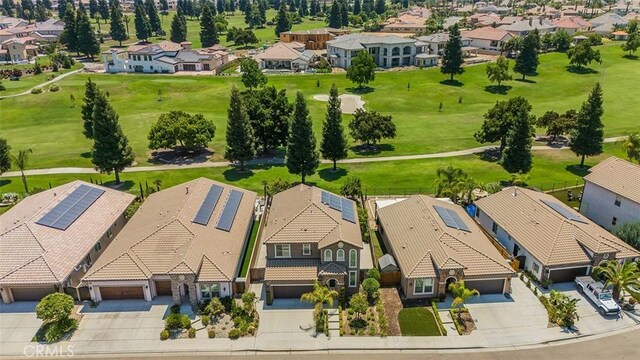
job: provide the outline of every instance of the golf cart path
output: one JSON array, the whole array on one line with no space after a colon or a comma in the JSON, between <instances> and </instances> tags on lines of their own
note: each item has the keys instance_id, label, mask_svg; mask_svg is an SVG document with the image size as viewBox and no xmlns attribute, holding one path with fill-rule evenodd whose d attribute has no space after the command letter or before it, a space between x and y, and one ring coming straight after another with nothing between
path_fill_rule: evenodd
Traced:
<instances>
[{"instance_id":1,"label":"golf cart path","mask_svg":"<svg viewBox=\"0 0 640 360\"><path fill-rule=\"evenodd\" d=\"M4 96L0 96L0 100L3 99L17 97L26 95L30 95L32 90L39 87L44 89L47 86L74 74L84 71L84 67L79 69L68 72L61 75L57 76L51 80L35 86L23 92Z\"/></svg>"}]
</instances>

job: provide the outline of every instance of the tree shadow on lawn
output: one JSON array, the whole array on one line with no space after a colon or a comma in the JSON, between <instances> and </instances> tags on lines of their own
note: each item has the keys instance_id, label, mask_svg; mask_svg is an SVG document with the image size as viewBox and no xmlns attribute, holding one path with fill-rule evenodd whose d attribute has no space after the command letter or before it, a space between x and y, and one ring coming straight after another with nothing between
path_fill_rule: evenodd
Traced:
<instances>
[{"instance_id":1,"label":"tree shadow on lawn","mask_svg":"<svg viewBox=\"0 0 640 360\"><path fill-rule=\"evenodd\" d=\"M123 191L127 191L132 189L136 184L133 180L128 180L122 181L118 184L116 184L115 180L111 180L109 181L103 182L102 185L110 188L119 190Z\"/></svg>"},{"instance_id":2,"label":"tree shadow on lawn","mask_svg":"<svg viewBox=\"0 0 640 360\"><path fill-rule=\"evenodd\" d=\"M187 151L177 148L175 149L164 149L151 152L148 161L153 164L163 164L186 165L197 163L203 163L209 160L214 153L209 149L200 149L193 151Z\"/></svg>"},{"instance_id":3,"label":"tree shadow on lawn","mask_svg":"<svg viewBox=\"0 0 640 360\"><path fill-rule=\"evenodd\" d=\"M233 182L249 178L253 176L254 174L251 168L245 165L245 169L241 171L239 168L239 165L235 165L230 168L224 171L223 174L224 178L228 181Z\"/></svg>"},{"instance_id":4,"label":"tree shadow on lawn","mask_svg":"<svg viewBox=\"0 0 640 360\"><path fill-rule=\"evenodd\" d=\"M591 68L579 66L569 65L567 66L566 67L567 71L576 74L584 75L587 74L596 74L600 72Z\"/></svg>"},{"instance_id":5,"label":"tree shadow on lawn","mask_svg":"<svg viewBox=\"0 0 640 360\"><path fill-rule=\"evenodd\" d=\"M83 158L91 158L92 156L92 154L89 150L88 152L84 152L79 155Z\"/></svg>"},{"instance_id":6,"label":"tree shadow on lawn","mask_svg":"<svg viewBox=\"0 0 640 360\"><path fill-rule=\"evenodd\" d=\"M384 151L385 152L390 152L395 150L394 146L389 144L385 144L367 145L362 144L350 147L350 150L359 155L365 156L370 155L377 155Z\"/></svg>"},{"instance_id":7,"label":"tree shadow on lawn","mask_svg":"<svg viewBox=\"0 0 640 360\"><path fill-rule=\"evenodd\" d=\"M348 174L348 170L338 167L336 171L335 172L331 166L330 168L326 168L319 171L318 173L319 177L325 181L330 182L337 180L347 175Z\"/></svg>"},{"instance_id":8,"label":"tree shadow on lawn","mask_svg":"<svg viewBox=\"0 0 640 360\"><path fill-rule=\"evenodd\" d=\"M494 94L506 95L508 91L512 89L512 86L506 85L489 85L485 87L485 91Z\"/></svg>"},{"instance_id":9,"label":"tree shadow on lawn","mask_svg":"<svg viewBox=\"0 0 640 360\"><path fill-rule=\"evenodd\" d=\"M493 163L497 163L500 159L501 158L501 154L498 147L496 147L484 151L476 155L480 158L480 160Z\"/></svg>"},{"instance_id":10,"label":"tree shadow on lawn","mask_svg":"<svg viewBox=\"0 0 640 360\"><path fill-rule=\"evenodd\" d=\"M586 176L588 173L588 171L591 166L587 165L582 166L581 168L579 164L574 164L572 165L566 165L565 169L575 175L582 177Z\"/></svg>"},{"instance_id":11,"label":"tree shadow on lawn","mask_svg":"<svg viewBox=\"0 0 640 360\"><path fill-rule=\"evenodd\" d=\"M624 57L623 58L630 60L638 60L640 56L631 54L626 54L622 56Z\"/></svg>"},{"instance_id":12,"label":"tree shadow on lawn","mask_svg":"<svg viewBox=\"0 0 640 360\"><path fill-rule=\"evenodd\" d=\"M528 79L523 79L519 78L521 79L515 79L513 80L518 82L532 84L538 83L534 80Z\"/></svg>"},{"instance_id":13,"label":"tree shadow on lawn","mask_svg":"<svg viewBox=\"0 0 640 360\"><path fill-rule=\"evenodd\" d=\"M0 187L11 184L12 182L12 180L6 179L0 179Z\"/></svg>"},{"instance_id":14,"label":"tree shadow on lawn","mask_svg":"<svg viewBox=\"0 0 640 360\"><path fill-rule=\"evenodd\" d=\"M366 86L358 87L350 87L345 89L347 92L355 94L367 94L375 91L375 89L373 87L365 85Z\"/></svg>"},{"instance_id":15,"label":"tree shadow on lawn","mask_svg":"<svg viewBox=\"0 0 640 360\"><path fill-rule=\"evenodd\" d=\"M439 82L440 84L449 86L460 87L464 86L464 83L461 82L457 80L451 80L447 79L449 80L443 80Z\"/></svg>"}]
</instances>

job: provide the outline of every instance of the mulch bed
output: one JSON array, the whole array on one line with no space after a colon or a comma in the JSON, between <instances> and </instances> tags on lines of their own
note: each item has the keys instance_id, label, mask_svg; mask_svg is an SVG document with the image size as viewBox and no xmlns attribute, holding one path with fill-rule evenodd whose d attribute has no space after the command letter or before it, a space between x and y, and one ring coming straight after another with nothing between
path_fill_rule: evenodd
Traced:
<instances>
[{"instance_id":1,"label":"mulch bed","mask_svg":"<svg viewBox=\"0 0 640 360\"><path fill-rule=\"evenodd\" d=\"M380 292L382 296L384 301L385 315L387 316L389 323L389 336L401 336L401 332L400 327L398 320L398 316L399 312L403 309L403 305L400 298L397 288L380 288Z\"/></svg>"},{"instance_id":2,"label":"mulch bed","mask_svg":"<svg viewBox=\"0 0 640 360\"><path fill-rule=\"evenodd\" d=\"M475 323L470 313L468 311L466 312L462 312L462 320L463 324L462 325L463 335L467 335L471 334L472 331L476 329ZM458 315L456 312L454 319L454 321L458 321Z\"/></svg>"}]
</instances>

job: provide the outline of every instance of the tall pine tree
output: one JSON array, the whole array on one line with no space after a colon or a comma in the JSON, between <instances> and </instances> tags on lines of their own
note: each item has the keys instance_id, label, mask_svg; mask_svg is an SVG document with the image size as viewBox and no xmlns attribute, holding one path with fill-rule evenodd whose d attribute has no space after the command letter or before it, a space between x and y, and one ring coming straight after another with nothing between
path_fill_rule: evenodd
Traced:
<instances>
[{"instance_id":1,"label":"tall pine tree","mask_svg":"<svg viewBox=\"0 0 640 360\"><path fill-rule=\"evenodd\" d=\"M442 62L441 73L450 75L450 81L453 81L455 75L461 74L465 71L462 65L464 62L461 37L458 25L456 22L451 28L449 34L449 39L445 45Z\"/></svg>"},{"instance_id":2,"label":"tall pine tree","mask_svg":"<svg viewBox=\"0 0 640 360\"><path fill-rule=\"evenodd\" d=\"M119 46L122 46L122 41L128 40L128 36L119 0L112 0L110 15L110 34L113 40L119 41Z\"/></svg>"},{"instance_id":3,"label":"tall pine tree","mask_svg":"<svg viewBox=\"0 0 640 360\"><path fill-rule=\"evenodd\" d=\"M359 15L361 11L361 4L360 0L355 0L353 7L353 14L355 15Z\"/></svg>"},{"instance_id":4,"label":"tall pine tree","mask_svg":"<svg viewBox=\"0 0 640 360\"><path fill-rule=\"evenodd\" d=\"M135 26L136 36L139 40L143 42L147 42L148 38L151 37L151 33L152 31L150 23L142 2L142 0L137 0L135 6Z\"/></svg>"},{"instance_id":5,"label":"tall pine tree","mask_svg":"<svg viewBox=\"0 0 640 360\"><path fill-rule=\"evenodd\" d=\"M342 26L342 22L340 5L335 1L334 1L332 5L331 5L329 17L329 27L331 28L340 29Z\"/></svg>"},{"instance_id":6,"label":"tall pine tree","mask_svg":"<svg viewBox=\"0 0 640 360\"><path fill-rule=\"evenodd\" d=\"M98 4L97 0L90 0L89 3L89 14L90 18L95 18L96 13L98 13Z\"/></svg>"},{"instance_id":7,"label":"tall pine tree","mask_svg":"<svg viewBox=\"0 0 640 360\"><path fill-rule=\"evenodd\" d=\"M525 36L522 42L522 48L516 58L513 70L517 73L522 74L522 80L525 80L526 75L530 75L536 72L539 63L538 52L540 40L539 35L536 31L531 32Z\"/></svg>"},{"instance_id":8,"label":"tall pine tree","mask_svg":"<svg viewBox=\"0 0 640 360\"><path fill-rule=\"evenodd\" d=\"M580 168L584 166L584 161L586 156L594 156L602 153L603 149L604 133L601 118L604 112L603 105L603 96L601 87L598 81L594 87L589 96L586 102L583 103L576 120L576 125L571 135L570 149L578 156L581 156Z\"/></svg>"},{"instance_id":9,"label":"tall pine tree","mask_svg":"<svg viewBox=\"0 0 640 360\"><path fill-rule=\"evenodd\" d=\"M531 107L526 100L521 102L519 107L513 112L513 122L507 136L506 146L502 154L501 161L503 167L510 173L528 173L532 167L532 155L531 150L534 132L533 124L535 117L529 114Z\"/></svg>"},{"instance_id":10,"label":"tall pine tree","mask_svg":"<svg viewBox=\"0 0 640 360\"><path fill-rule=\"evenodd\" d=\"M320 163L319 155L316 149L316 141L312 127L312 123L304 96L301 92L297 92L292 123L291 124L286 153L286 165L290 173L301 175L301 182L304 183L306 177L314 174Z\"/></svg>"},{"instance_id":11,"label":"tall pine tree","mask_svg":"<svg viewBox=\"0 0 640 360\"><path fill-rule=\"evenodd\" d=\"M244 171L245 162L252 159L255 154L254 144L252 130L247 113L238 89L233 85L231 92L230 104L228 111L228 116L226 136L226 142L227 144L224 156L229 162L240 162L240 171Z\"/></svg>"},{"instance_id":12,"label":"tall pine tree","mask_svg":"<svg viewBox=\"0 0 640 360\"><path fill-rule=\"evenodd\" d=\"M149 22L151 29L157 36L163 32L161 20L154 2L153 0L145 0L145 8L148 18L149 18Z\"/></svg>"},{"instance_id":13,"label":"tall pine tree","mask_svg":"<svg viewBox=\"0 0 640 360\"><path fill-rule=\"evenodd\" d=\"M78 51L93 59L95 55L100 54L100 43L94 31L87 13L81 11L77 11L77 43Z\"/></svg>"},{"instance_id":14,"label":"tall pine tree","mask_svg":"<svg viewBox=\"0 0 640 360\"><path fill-rule=\"evenodd\" d=\"M110 15L110 3L105 0L99 0L98 3L98 12L105 23L107 23L107 19L109 19Z\"/></svg>"},{"instance_id":15,"label":"tall pine tree","mask_svg":"<svg viewBox=\"0 0 640 360\"><path fill-rule=\"evenodd\" d=\"M291 30L292 24L290 19L286 10L286 6L283 1L280 6L277 15L275 31L277 37L281 32L285 32Z\"/></svg>"},{"instance_id":16,"label":"tall pine tree","mask_svg":"<svg viewBox=\"0 0 640 360\"><path fill-rule=\"evenodd\" d=\"M219 43L219 41L215 21L209 5L208 3L205 3L202 10L202 14L200 20L200 38L203 47L209 47Z\"/></svg>"},{"instance_id":17,"label":"tall pine tree","mask_svg":"<svg viewBox=\"0 0 640 360\"><path fill-rule=\"evenodd\" d=\"M13 0L2 0L2 8L6 16L13 17L15 16ZM64 13L65 12L61 13L64 14Z\"/></svg>"},{"instance_id":18,"label":"tall pine tree","mask_svg":"<svg viewBox=\"0 0 640 360\"><path fill-rule=\"evenodd\" d=\"M93 139L93 135L94 122L93 118L94 106L96 99L99 93L99 90L96 83L89 78L85 84L85 95L83 99L83 104L81 110L81 114L83 121L83 132L84 136L88 139Z\"/></svg>"},{"instance_id":19,"label":"tall pine tree","mask_svg":"<svg viewBox=\"0 0 640 360\"><path fill-rule=\"evenodd\" d=\"M332 84L329 100L327 106L326 117L323 126L322 139L320 149L323 158L332 160L333 164L333 171L337 170L336 162L347 157L347 141L342 123L342 118L341 101L338 96L338 90L335 84Z\"/></svg>"},{"instance_id":20,"label":"tall pine tree","mask_svg":"<svg viewBox=\"0 0 640 360\"><path fill-rule=\"evenodd\" d=\"M179 10L174 16L172 20L170 32L170 39L172 42L179 43L187 40L187 36L186 19Z\"/></svg>"},{"instance_id":21,"label":"tall pine tree","mask_svg":"<svg viewBox=\"0 0 640 360\"><path fill-rule=\"evenodd\" d=\"M66 13L64 17L64 23L65 23L63 32L61 35L61 41L67 48L69 52L78 52L78 42L77 25L75 12L70 6L66 6Z\"/></svg>"}]
</instances>

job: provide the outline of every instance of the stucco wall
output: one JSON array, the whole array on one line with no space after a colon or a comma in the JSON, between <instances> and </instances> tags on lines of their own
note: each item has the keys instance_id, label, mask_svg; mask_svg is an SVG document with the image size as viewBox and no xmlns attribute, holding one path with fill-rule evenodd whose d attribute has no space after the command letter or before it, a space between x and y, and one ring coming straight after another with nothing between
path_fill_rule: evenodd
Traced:
<instances>
[{"instance_id":1,"label":"stucco wall","mask_svg":"<svg viewBox=\"0 0 640 360\"><path fill-rule=\"evenodd\" d=\"M590 182L586 182L580 207L580 212L597 224L608 230L612 230L615 226L612 223L613 218L616 217L616 224L619 225L629 222L640 221L640 204L623 197L618 196L614 193ZM620 207L614 205L616 198L620 199Z\"/></svg>"}]
</instances>

